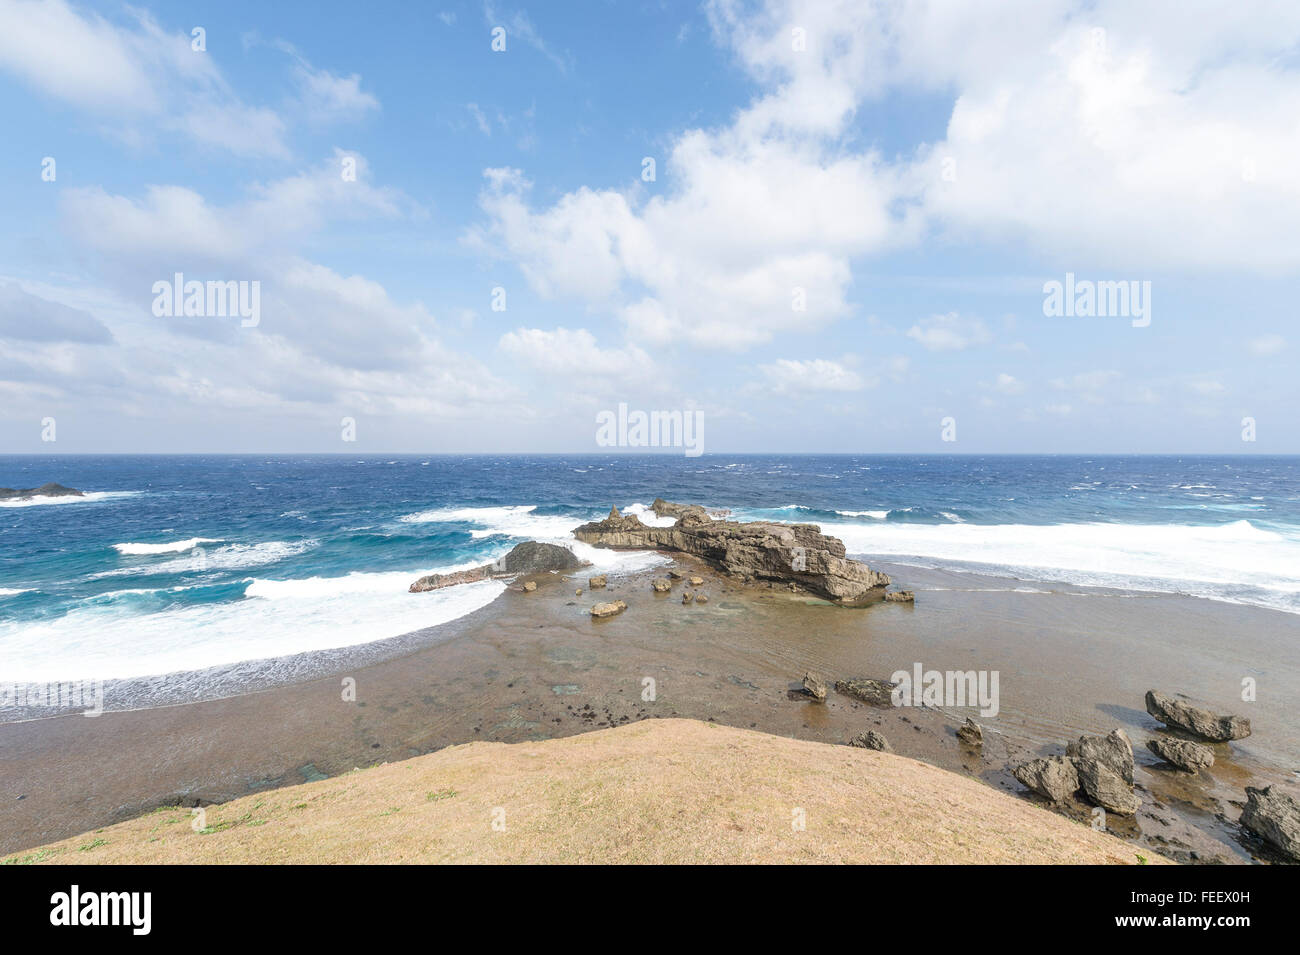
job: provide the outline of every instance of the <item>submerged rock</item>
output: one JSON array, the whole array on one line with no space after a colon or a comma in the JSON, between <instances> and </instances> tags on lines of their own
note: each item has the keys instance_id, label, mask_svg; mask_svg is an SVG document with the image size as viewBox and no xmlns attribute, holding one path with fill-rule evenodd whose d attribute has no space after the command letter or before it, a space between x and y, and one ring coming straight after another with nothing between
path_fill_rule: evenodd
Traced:
<instances>
[{"instance_id":1,"label":"submerged rock","mask_svg":"<svg viewBox=\"0 0 1300 955\"><path fill-rule=\"evenodd\" d=\"M618 614L625 610L627 606L624 601L618 600L619 601L605 602L594 604L590 610L591 616L598 618L610 617Z\"/></svg>"},{"instance_id":2,"label":"submerged rock","mask_svg":"<svg viewBox=\"0 0 1300 955\"><path fill-rule=\"evenodd\" d=\"M1147 712L1160 721L1211 742L1223 742L1248 737L1251 733L1250 719L1232 715L1219 715L1205 709L1188 704L1153 689L1146 692L1145 701Z\"/></svg>"},{"instance_id":3,"label":"submerged rock","mask_svg":"<svg viewBox=\"0 0 1300 955\"><path fill-rule=\"evenodd\" d=\"M1271 785L1263 789L1246 787L1247 804L1240 818L1241 825L1262 838L1270 845L1293 860L1300 861L1300 805L1295 798Z\"/></svg>"},{"instance_id":4,"label":"submerged rock","mask_svg":"<svg viewBox=\"0 0 1300 955\"><path fill-rule=\"evenodd\" d=\"M1181 769L1194 773L1214 765L1214 754L1208 747L1194 742L1167 737L1157 737L1147 741L1147 748L1156 755Z\"/></svg>"},{"instance_id":5,"label":"submerged rock","mask_svg":"<svg viewBox=\"0 0 1300 955\"><path fill-rule=\"evenodd\" d=\"M1064 756L1053 756L1044 758L1038 758L1014 768L1011 772L1015 778L1029 789L1057 803L1062 803L1081 787L1077 768L1073 760Z\"/></svg>"},{"instance_id":6,"label":"submerged rock","mask_svg":"<svg viewBox=\"0 0 1300 955\"><path fill-rule=\"evenodd\" d=\"M883 706L892 706L891 694L896 684L888 682L862 678L837 681L834 686L836 691L872 705Z\"/></svg>"},{"instance_id":7,"label":"submerged rock","mask_svg":"<svg viewBox=\"0 0 1300 955\"><path fill-rule=\"evenodd\" d=\"M914 602L914 592L910 591L894 591L884 593L884 601L891 602L910 603Z\"/></svg>"},{"instance_id":8,"label":"submerged rock","mask_svg":"<svg viewBox=\"0 0 1300 955\"><path fill-rule=\"evenodd\" d=\"M659 499L655 513L678 518L672 527L648 527L634 515L620 516L615 509L606 520L587 523L574 530L576 539L596 546L617 549L648 549L678 551L699 557L738 579L795 584L797 588L840 604L860 604L880 600L891 578L847 557L842 541L822 534L816 525L715 520L699 505L674 505Z\"/></svg>"},{"instance_id":9,"label":"submerged rock","mask_svg":"<svg viewBox=\"0 0 1300 955\"><path fill-rule=\"evenodd\" d=\"M824 702L827 694L827 688L825 683L819 679L813 676L810 672L806 672L803 678L802 684L804 692L818 702Z\"/></svg>"},{"instance_id":10,"label":"submerged rock","mask_svg":"<svg viewBox=\"0 0 1300 955\"><path fill-rule=\"evenodd\" d=\"M84 492L51 481L36 488L19 489L9 488L0 488L0 500L17 499L24 499L36 497L84 496Z\"/></svg>"},{"instance_id":11,"label":"submerged rock","mask_svg":"<svg viewBox=\"0 0 1300 955\"><path fill-rule=\"evenodd\" d=\"M687 604L691 603L694 596L690 591L684 591L682 595L682 603Z\"/></svg>"},{"instance_id":12,"label":"submerged rock","mask_svg":"<svg viewBox=\"0 0 1300 955\"><path fill-rule=\"evenodd\" d=\"M869 730L850 739L849 745L854 747L871 749L891 753L895 751L884 735L874 730Z\"/></svg>"},{"instance_id":13,"label":"submerged rock","mask_svg":"<svg viewBox=\"0 0 1300 955\"><path fill-rule=\"evenodd\" d=\"M607 587L607 579L605 575L592 576L588 581L588 585L589 589L601 589Z\"/></svg>"},{"instance_id":14,"label":"submerged rock","mask_svg":"<svg viewBox=\"0 0 1300 955\"><path fill-rule=\"evenodd\" d=\"M652 581L651 586L655 592L662 593L668 592L671 588L671 581L666 578L657 578Z\"/></svg>"},{"instance_id":15,"label":"submerged rock","mask_svg":"<svg viewBox=\"0 0 1300 955\"><path fill-rule=\"evenodd\" d=\"M697 604L702 604L707 603L709 599L706 593L696 593L694 599Z\"/></svg>"}]
</instances>

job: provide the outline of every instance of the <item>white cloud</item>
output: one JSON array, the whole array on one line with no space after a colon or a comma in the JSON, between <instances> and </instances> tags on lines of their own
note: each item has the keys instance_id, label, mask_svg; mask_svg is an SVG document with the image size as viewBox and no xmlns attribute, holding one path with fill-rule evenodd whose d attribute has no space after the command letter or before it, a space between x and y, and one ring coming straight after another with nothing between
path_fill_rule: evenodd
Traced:
<instances>
[{"instance_id":1,"label":"white cloud","mask_svg":"<svg viewBox=\"0 0 1300 955\"><path fill-rule=\"evenodd\" d=\"M957 351L988 343L993 339L986 325L980 319L963 317L954 311L921 320L907 331L906 335L932 351Z\"/></svg>"},{"instance_id":2,"label":"white cloud","mask_svg":"<svg viewBox=\"0 0 1300 955\"><path fill-rule=\"evenodd\" d=\"M618 349L600 348L594 336L585 329L569 329L560 327L550 331L533 328L520 328L502 335L498 344L501 349L516 360L537 371L558 377L589 376L596 378L646 379L654 369L654 363L642 349L634 345Z\"/></svg>"},{"instance_id":3,"label":"white cloud","mask_svg":"<svg viewBox=\"0 0 1300 955\"><path fill-rule=\"evenodd\" d=\"M1265 357L1275 355L1284 350L1286 346L1286 340L1278 334L1269 334L1251 339L1248 344L1249 349L1252 354Z\"/></svg>"},{"instance_id":4,"label":"white cloud","mask_svg":"<svg viewBox=\"0 0 1300 955\"><path fill-rule=\"evenodd\" d=\"M760 366L774 393L788 395L798 395L815 392L851 392L874 386L878 381L869 381L856 372L835 361L822 359L804 360L780 359L773 363Z\"/></svg>"},{"instance_id":5,"label":"white cloud","mask_svg":"<svg viewBox=\"0 0 1300 955\"><path fill-rule=\"evenodd\" d=\"M1017 379L1013 376L1007 373L1000 373L997 377L992 386L994 390L1005 395L1016 395L1021 394L1027 389L1025 383Z\"/></svg>"}]
</instances>

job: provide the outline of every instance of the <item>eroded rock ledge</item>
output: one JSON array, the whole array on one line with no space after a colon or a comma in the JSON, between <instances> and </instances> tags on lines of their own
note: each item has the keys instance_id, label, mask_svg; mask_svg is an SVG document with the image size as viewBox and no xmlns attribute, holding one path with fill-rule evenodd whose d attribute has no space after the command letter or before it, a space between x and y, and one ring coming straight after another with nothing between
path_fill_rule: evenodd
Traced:
<instances>
[{"instance_id":1,"label":"eroded rock ledge","mask_svg":"<svg viewBox=\"0 0 1300 955\"><path fill-rule=\"evenodd\" d=\"M615 507L605 520L587 523L574 530L574 537L588 544L614 549L651 549L683 552L703 559L724 572L739 579L780 582L840 604L857 605L881 600L891 578L847 557L842 541L822 534L816 525L734 521L715 519L699 505L679 505L657 499L653 507L656 514L678 518L672 527L648 527L636 515L621 515Z\"/></svg>"}]
</instances>

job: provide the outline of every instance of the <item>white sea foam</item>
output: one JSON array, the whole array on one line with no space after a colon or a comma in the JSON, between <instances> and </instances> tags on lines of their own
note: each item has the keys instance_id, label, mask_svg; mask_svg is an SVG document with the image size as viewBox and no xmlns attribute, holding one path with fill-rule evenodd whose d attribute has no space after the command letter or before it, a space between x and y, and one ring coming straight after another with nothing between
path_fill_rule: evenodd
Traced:
<instances>
[{"instance_id":1,"label":"white sea foam","mask_svg":"<svg viewBox=\"0 0 1300 955\"><path fill-rule=\"evenodd\" d=\"M940 565L954 563L981 565L1020 577L1060 580L1081 585L1171 591L1300 612L1300 534L1283 534L1240 521L1217 525L1135 525L1100 523L1041 525L1008 525L822 522L822 531L843 540L849 554L868 557L925 558Z\"/></svg>"},{"instance_id":2,"label":"white sea foam","mask_svg":"<svg viewBox=\"0 0 1300 955\"><path fill-rule=\"evenodd\" d=\"M29 592L31 588L0 588L0 597L14 596L22 593Z\"/></svg>"},{"instance_id":3,"label":"white sea foam","mask_svg":"<svg viewBox=\"0 0 1300 955\"><path fill-rule=\"evenodd\" d=\"M18 499L11 499L0 501L0 507L13 508L36 506L95 503L104 502L136 496L142 492L135 491L106 491L104 492L86 492L81 495L40 496Z\"/></svg>"},{"instance_id":4,"label":"white sea foam","mask_svg":"<svg viewBox=\"0 0 1300 955\"><path fill-rule=\"evenodd\" d=\"M202 544L220 543L222 539L211 539L195 537L186 540L173 542L152 544L148 543L119 543L113 545L114 549L125 556L144 556L189 551Z\"/></svg>"},{"instance_id":5,"label":"white sea foam","mask_svg":"<svg viewBox=\"0 0 1300 955\"><path fill-rule=\"evenodd\" d=\"M676 522L676 518L669 516L660 517L647 505L640 503L633 503L622 509L621 514L636 516L643 524L653 527L672 527Z\"/></svg>"},{"instance_id":6,"label":"white sea foam","mask_svg":"<svg viewBox=\"0 0 1300 955\"><path fill-rule=\"evenodd\" d=\"M214 570L242 569L266 565L297 556L318 545L318 541L313 539L294 542L273 541L250 544L234 543L215 548L203 548L200 554L187 553L169 560L132 567L119 568L90 575L90 579Z\"/></svg>"},{"instance_id":7,"label":"white sea foam","mask_svg":"<svg viewBox=\"0 0 1300 955\"><path fill-rule=\"evenodd\" d=\"M5 661L5 679L23 682L141 677L298 653L359 645L453 620L486 605L505 588L500 581L483 581L420 594L406 592L411 582L431 569L398 572L354 573L343 577L280 581L252 579L242 601L194 605L141 615L137 602L102 598L86 601L62 617L42 622L0 623L0 653Z\"/></svg>"}]
</instances>

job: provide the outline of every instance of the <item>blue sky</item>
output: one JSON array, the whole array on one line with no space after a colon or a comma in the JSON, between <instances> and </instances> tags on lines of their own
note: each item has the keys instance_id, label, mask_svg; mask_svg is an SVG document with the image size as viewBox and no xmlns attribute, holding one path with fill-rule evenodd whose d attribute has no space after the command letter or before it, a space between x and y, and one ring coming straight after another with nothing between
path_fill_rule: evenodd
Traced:
<instances>
[{"instance_id":1,"label":"blue sky","mask_svg":"<svg viewBox=\"0 0 1300 955\"><path fill-rule=\"evenodd\" d=\"M6 133L0 168L0 448L6 452L301 451L595 451L596 414L617 407L701 412L707 451L1102 452L1298 452L1295 309L1300 252L1300 11L1274 4L1072 3L1056 0L900 4L761 2L510 4L133 4L0 0L0 93ZM153 284L179 272L192 279L261 283L259 322L153 314ZM1048 317L1042 288L1069 272L1084 280L1150 283L1150 324L1136 327L1130 315ZM943 419L954 419L956 441L943 441ZM1258 440L1241 440L1249 416Z\"/></svg>"}]
</instances>

